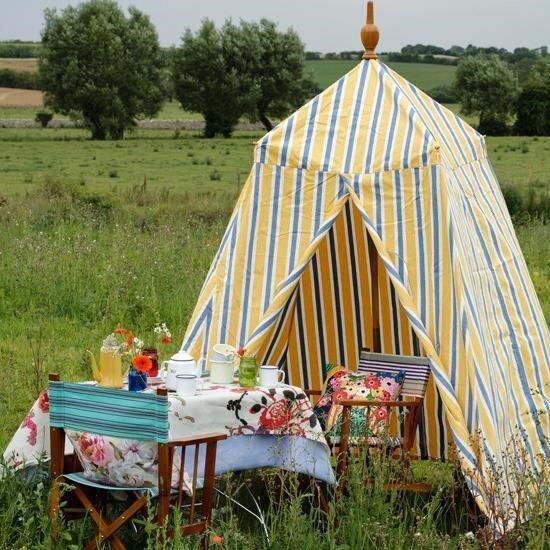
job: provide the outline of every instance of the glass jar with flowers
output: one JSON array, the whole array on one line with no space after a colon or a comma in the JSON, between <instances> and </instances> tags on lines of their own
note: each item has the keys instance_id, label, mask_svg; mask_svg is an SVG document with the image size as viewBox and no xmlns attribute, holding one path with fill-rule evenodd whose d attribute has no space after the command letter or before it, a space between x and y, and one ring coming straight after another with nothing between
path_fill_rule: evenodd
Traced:
<instances>
[{"instance_id":1,"label":"glass jar with flowers","mask_svg":"<svg viewBox=\"0 0 550 550\"><path fill-rule=\"evenodd\" d=\"M158 377L159 359L159 349L161 345L167 345L171 343L171 334L165 322L162 323L157 323L153 331L155 336L155 344L151 346L146 347L142 350L142 354L150 358L152 362L152 367L148 374L151 377Z\"/></svg>"},{"instance_id":2,"label":"glass jar with flowers","mask_svg":"<svg viewBox=\"0 0 550 550\"><path fill-rule=\"evenodd\" d=\"M247 354L246 350L243 348L238 348L237 353L240 359L239 366L239 383L241 387L252 387L256 386L257 378L257 362L255 356Z\"/></svg>"}]
</instances>

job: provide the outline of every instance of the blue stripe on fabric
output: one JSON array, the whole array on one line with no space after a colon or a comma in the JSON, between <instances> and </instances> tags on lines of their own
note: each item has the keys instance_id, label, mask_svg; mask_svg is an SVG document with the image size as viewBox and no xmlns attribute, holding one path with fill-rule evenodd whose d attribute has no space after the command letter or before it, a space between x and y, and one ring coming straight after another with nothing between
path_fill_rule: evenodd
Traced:
<instances>
[{"instance_id":1,"label":"blue stripe on fabric","mask_svg":"<svg viewBox=\"0 0 550 550\"><path fill-rule=\"evenodd\" d=\"M290 271L294 266L296 262L296 258L298 238L298 232L300 224L301 206L302 188L303 170L297 169L295 174L296 182L294 186L294 207L292 213L293 219L292 224L291 247L287 271Z\"/></svg>"},{"instance_id":2,"label":"blue stripe on fabric","mask_svg":"<svg viewBox=\"0 0 550 550\"><path fill-rule=\"evenodd\" d=\"M416 236L419 262L418 269L418 274L420 290L420 316L424 324L427 320L427 297L426 284L425 257L424 233L423 226L424 219L423 212L422 199L421 176L419 168L414 168L413 175L415 184L416 220L416 228L417 226Z\"/></svg>"},{"instance_id":3,"label":"blue stripe on fabric","mask_svg":"<svg viewBox=\"0 0 550 550\"><path fill-rule=\"evenodd\" d=\"M381 176L379 172L374 173L374 186L375 196L376 218L376 231L382 240L383 238L383 233L382 220L383 210L381 188Z\"/></svg>"},{"instance_id":4,"label":"blue stripe on fabric","mask_svg":"<svg viewBox=\"0 0 550 550\"><path fill-rule=\"evenodd\" d=\"M190 349L192 342L194 342L203 323L206 323L207 327L211 324L213 304L213 296L207 303L204 308L200 315L197 319L192 330L182 346L182 350Z\"/></svg>"},{"instance_id":5,"label":"blue stripe on fabric","mask_svg":"<svg viewBox=\"0 0 550 550\"><path fill-rule=\"evenodd\" d=\"M220 258L227 243L229 237L236 223L238 218L238 214L231 219L225 232L217 252L210 268L206 279L203 285L203 289L205 287L207 282L210 280L216 269L218 265Z\"/></svg>"},{"instance_id":6,"label":"blue stripe on fabric","mask_svg":"<svg viewBox=\"0 0 550 550\"><path fill-rule=\"evenodd\" d=\"M437 102L432 100L432 103L443 120L443 121L455 144L455 149L459 151L462 157L463 164L464 162L465 164L468 160L467 156L465 155L462 147L454 131L451 127L448 119L443 113L441 107ZM473 159L477 158L474 154Z\"/></svg>"},{"instance_id":7,"label":"blue stripe on fabric","mask_svg":"<svg viewBox=\"0 0 550 550\"><path fill-rule=\"evenodd\" d=\"M314 235L318 234L323 206L323 195L325 187L324 183L326 174L317 171L316 178L314 212Z\"/></svg>"},{"instance_id":8,"label":"blue stripe on fabric","mask_svg":"<svg viewBox=\"0 0 550 550\"><path fill-rule=\"evenodd\" d=\"M286 126L281 152L280 161L279 165L285 166L287 162L291 143L291 137L294 124L294 117L289 117L291 118L287 119Z\"/></svg>"},{"instance_id":9,"label":"blue stripe on fabric","mask_svg":"<svg viewBox=\"0 0 550 550\"><path fill-rule=\"evenodd\" d=\"M402 165L403 169L408 169L410 166L409 162L410 160L410 151L414 124L413 119L414 121L415 111L411 108L409 108L408 121L407 132L404 149L402 161Z\"/></svg>"},{"instance_id":10,"label":"blue stripe on fabric","mask_svg":"<svg viewBox=\"0 0 550 550\"><path fill-rule=\"evenodd\" d=\"M241 322L238 346L244 347L248 325L249 305L251 297L250 289L252 276L254 269L254 253L257 236L257 226L259 210L260 194L260 188L262 184L261 170L257 170L255 176L255 183L253 191L253 197L250 212L251 219L247 242L248 249L246 261L243 272L244 278L243 301L241 312L242 319Z\"/></svg>"},{"instance_id":11,"label":"blue stripe on fabric","mask_svg":"<svg viewBox=\"0 0 550 550\"><path fill-rule=\"evenodd\" d=\"M529 413L538 435L543 448L548 449L548 444L545 440L545 436L541 426L537 419L533 417L533 412L537 410L531 395L525 376L523 361L519 352L519 347L512 323L507 310L505 301L494 270L488 269L493 279L494 287L501 310L502 315L504 319L508 329L511 341L511 348L516 364L525 400L529 405ZM484 255L486 261L486 265L491 266L490 255L478 226L475 222L473 226L478 237L479 243ZM532 447L528 445L528 450L531 458L532 464L535 464L534 460ZM470 212L471 220L475 219L471 205L467 202L467 206ZM510 281L507 272L505 274L509 287L513 286Z\"/></svg>"},{"instance_id":12,"label":"blue stripe on fabric","mask_svg":"<svg viewBox=\"0 0 550 550\"><path fill-rule=\"evenodd\" d=\"M458 116L454 113L451 112L452 116L459 127L463 136L469 144L473 159L477 159L478 157L476 149L465 126L464 121ZM481 135L474 131L478 136L479 139L483 139Z\"/></svg>"},{"instance_id":13,"label":"blue stripe on fabric","mask_svg":"<svg viewBox=\"0 0 550 550\"><path fill-rule=\"evenodd\" d=\"M365 61L361 64L358 88L355 99L355 103L351 125L349 129L347 140L347 149L344 167L344 172L347 173L351 172L353 155L359 118L360 117L367 76L371 64Z\"/></svg>"},{"instance_id":14,"label":"blue stripe on fabric","mask_svg":"<svg viewBox=\"0 0 550 550\"><path fill-rule=\"evenodd\" d=\"M268 149L269 135L271 134L267 134L261 141L259 145L259 149L260 153L259 158L258 160L260 164L264 164L266 161L267 153Z\"/></svg>"},{"instance_id":15,"label":"blue stripe on fabric","mask_svg":"<svg viewBox=\"0 0 550 550\"><path fill-rule=\"evenodd\" d=\"M429 149L430 133L427 129L424 133L424 137L422 149L421 160L422 165L427 166L429 163Z\"/></svg>"},{"instance_id":16,"label":"blue stripe on fabric","mask_svg":"<svg viewBox=\"0 0 550 550\"><path fill-rule=\"evenodd\" d=\"M228 269L225 283L223 304L221 320L219 330L220 342L225 342L228 335L227 331L230 303L230 296L233 286L233 272L234 268L237 234L239 225L236 224L233 229L233 233L231 237L231 242L229 250ZM255 165L254 171L259 172L259 165Z\"/></svg>"},{"instance_id":17,"label":"blue stripe on fabric","mask_svg":"<svg viewBox=\"0 0 550 550\"><path fill-rule=\"evenodd\" d=\"M394 139L397 117L399 109L398 100L400 93L400 87L395 87L393 95L393 106L391 119L387 145L385 153L384 164L384 170L387 171L391 169L391 155L394 143Z\"/></svg>"},{"instance_id":18,"label":"blue stripe on fabric","mask_svg":"<svg viewBox=\"0 0 550 550\"><path fill-rule=\"evenodd\" d=\"M364 170L365 173L372 173L372 167L374 147L374 142L378 129L378 121L380 114L383 93L384 71L382 70L379 74L378 88L376 94L376 101L374 111L372 124L370 128L370 133ZM383 68L383 65L379 66Z\"/></svg>"},{"instance_id":19,"label":"blue stripe on fabric","mask_svg":"<svg viewBox=\"0 0 550 550\"><path fill-rule=\"evenodd\" d=\"M263 313L268 308L272 298L273 273L275 256L276 244L278 236L277 229L277 224L279 213L279 209L281 182L282 177L281 172L281 167L275 166L275 178L272 197L272 206L270 228L270 232L267 251L267 258L268 262L266 276L264 291L264 298Z\"/></svg>"},{"instance_id":20,"label":"blue stripe on fabric","mask_svg":"<svg viewBox=\"0 0 550 550\"><path fill-rule=\"evenodd\" d=\"M313 140L313 134L316 122L317 112L319 100L319 95L313 99L310 108L310 114L308 120L306 124L307 128L307 132L305 140L305 145L301 161L299 166L304 169L308 167L309 157L311 151L311 147Z\"/></svg>"},{"instance_id":21,"label":"blue stripe on fabric","mask_svg":"<svg viewBox=\"0 0 550 550\"><path fill-rule=\"evenodd\" d=\"M402 185L400 173L395 170L393 179L395 191L395 206L397 214L395 224L396 224L397 238L397 248L398 246L397 257L398 269L401 280L405 283L405 269L404 248L403 225L403 218L402 207L403 203L402 192Z\"/></svg>"},{"instance_id":22,"label":"blue stripe on fabric","mask_svg":"<svg viewBox=\"0 0 550 550\"><path fill-rule=\"evenodd\" d=\"M329 171L331 157L332 155L332 150L336 134L336 129L339 119L339 112L343 88L347 77L344 77L339 80L336 86L336 91L334 97L332 108L331 118L328 129L328 137L325 149L322 165L322 171L326 172Z\"/></svg>"}]
</instances>

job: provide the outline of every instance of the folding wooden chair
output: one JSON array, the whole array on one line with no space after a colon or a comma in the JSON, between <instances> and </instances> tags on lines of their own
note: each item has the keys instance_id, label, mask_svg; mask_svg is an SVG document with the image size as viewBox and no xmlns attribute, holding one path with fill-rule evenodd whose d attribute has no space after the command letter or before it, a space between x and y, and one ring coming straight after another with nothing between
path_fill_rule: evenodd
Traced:
<instances>
[{"instance_id":1,"label":"folding wooden chair","mask_svg":"<svg viewBox=\"0 0 550 550\"><path fill-rule=\"evenodd\" d=\"M391 451L400 450L407 461L415 439L430 373L429 359L422 357L382 354L362 351L358 367L358 373L364 372L379 373L404 371L405 376L399 400L393 401L351 400L341 400L342 412L342 427L338 453L337 472L340 477L345 474L348 466L350 446L350 423L352 407L367 407L367 417L370 411L378 407L386 407L391 410L399 411L398 420L399 433L395 436L387 435L384 442L384 437L371 437L363 439L367 447L385 447ZM404 489L416 491L423 491L430 490L431 486L425 483L408 483L401 481L386 484L388 489Z\"/></svg>"},{"instance_id":2,"label":"folding wooden chair","mask_svg":"<svg viewBox=\"0 0 550 550\"><path fill-rule=\"evenodd\" d=\"M99 387L92 385L61 382L58 374L49 374L51 469L52 486L51 492L50 515L54 523L53 536L57 536L57 521L59 513L60 483L66 483L74 487L74 494L95 523L96 536L85 548L95 548L107 541L117 550L125 547L116 532L145 507L149 497L157 502L157 522L163 527L172 505L179 507L181 517L187 520L183 525L167 529L168 536L173 535L176 527L183 535L203 533L208 529L212 509L217 442L226 438L224 433L207 434L175 441L168 441L168 400L166 389L158 389L156 393L133 392ZM158 473L156 486L114 486L88 479L82 472L64 473L65 430L135 441L152 443L157 455ZM123 491L132 499L127 508L113 520L108 520L105 516L107 496L113 492ZM180 450L179 475L177 485L173 486L172 474L175 450ZM184 479L186 455L192 457L192 466L186 470L191 475L188 479ZM206 447L205 453L198 453L201 446ZM202 488L202 503L197 499ZM198 478L202 466L203 478Z\"/></svg>"}]
</instances>

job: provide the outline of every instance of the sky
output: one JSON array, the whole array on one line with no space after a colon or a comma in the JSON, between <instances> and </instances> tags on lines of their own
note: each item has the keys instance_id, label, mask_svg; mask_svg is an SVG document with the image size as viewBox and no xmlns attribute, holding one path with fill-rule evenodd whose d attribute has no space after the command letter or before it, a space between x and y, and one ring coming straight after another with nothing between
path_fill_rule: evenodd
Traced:
<instances>
[{"instance_id":1,"label":"sky","mask_svg":"<svg viewBox=\"0 0 550 550\"><path fill-rule=\"evenodd\" d=\"M445 47L456 45L498 46L511 50L521 46L532 48L550 44L550 0L375 0L375 20L381 35L378 51L397 51L406 44L429 43ZM363 49L358 34L365 17L366 0L118 0L122 9L132 5L149 15L157 30L161 44L167 46L179 44L182 34L187 27L195 31L203 18L210 18L220 25L226 19L255 21L265 18L278 22L281 29L292 27L298 32L307 50L326 52ZM0 0L0 40L18 39L25 40L39 40L43 21L43 10L48 7L64 8L69 5L76 5L79 1L51 0Z\"/></svg>"}]
</instances>

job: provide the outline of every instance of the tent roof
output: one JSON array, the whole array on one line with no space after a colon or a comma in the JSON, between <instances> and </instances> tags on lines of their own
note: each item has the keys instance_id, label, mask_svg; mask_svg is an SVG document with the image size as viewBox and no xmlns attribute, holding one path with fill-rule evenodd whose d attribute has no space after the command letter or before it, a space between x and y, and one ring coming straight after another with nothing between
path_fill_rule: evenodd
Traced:
<instances>
[{"instance_id":1,"label":"tent roof","mask_svg":"<svg viewBox=\"0 0 550 550\"><path fill-rule=\"evenodd\" d=\"M484 138L458 117L379 61L362 61L347 74L280 124L257 143L255 162L326 172L349 174L363 174L438 164L455 167L486 157Z\"/></svg>"}]
</instances>

